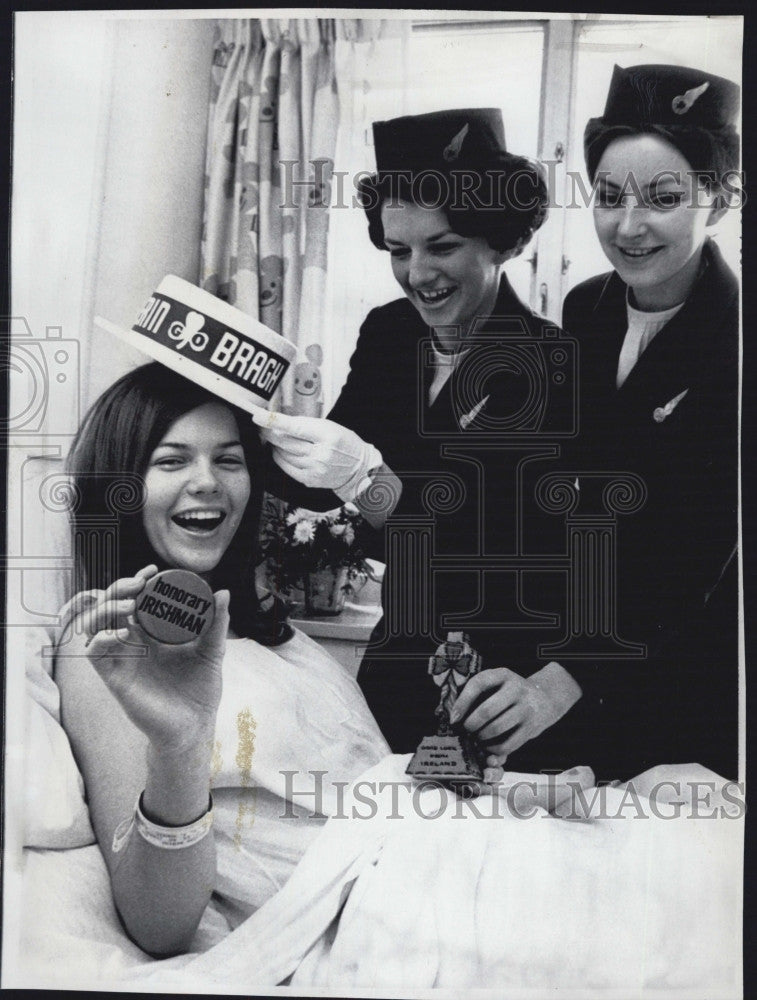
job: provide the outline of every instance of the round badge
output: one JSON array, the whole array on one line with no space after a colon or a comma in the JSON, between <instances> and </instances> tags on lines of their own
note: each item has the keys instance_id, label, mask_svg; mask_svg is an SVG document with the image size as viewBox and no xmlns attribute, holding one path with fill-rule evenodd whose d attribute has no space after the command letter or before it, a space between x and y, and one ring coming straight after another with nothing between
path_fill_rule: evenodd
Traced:
<instances>
[{"instance_id":1,"label":"round badge","mask_svg":"<svg viewBox=\"0 0 757 1000\"><path fill-rule=\"evenodd\" d=\"M137 597L136 618L140 625L152 638L167 644L183 644L194 640L207 632L212 624L214 616L214 603L212 591L208 584L196 574L186 570L175 569L161 572L149 580L141 594Z\"/></svg>"}]
</instances>

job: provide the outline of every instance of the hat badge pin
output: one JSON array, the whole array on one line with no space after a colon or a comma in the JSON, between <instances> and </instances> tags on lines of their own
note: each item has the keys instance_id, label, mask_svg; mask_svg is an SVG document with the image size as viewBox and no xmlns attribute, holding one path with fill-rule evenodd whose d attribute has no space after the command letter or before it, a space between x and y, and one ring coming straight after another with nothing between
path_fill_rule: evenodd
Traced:
<instances>
[{"instance_id":1,"label":"hat badge pin","mask_svg":"<svg viewBox=\"0 0 757 1000\"><path fill-rule=\"evenodd\" d=\"M709 88L709 82L704 82L702 85L688 90L682 95L676 96L672 102L672 109L676 114L681 115L688 112L701 95Z\"/></svg>"},{"instance_id":2,"label":"hat badge pin","mask_svg":"<svg viewBox=\"0 0 757 1000\"><path fill-rule=\"evenodd\" d=\"M208 343L208 334L201 330L205 319L203 315L194 311L189 311L183 324L177 320L170 325L168 334L171 339L177 341L177 351L187 346L198 352L204 350Z\"/></svg>"},{"instance_id":3,"label":"hat badge pin","mask_svg":"<svg viewBox=\"0 0 757 1000\"><path fill-rule=\"evenodd\" d=\"M452 139L443 151L443 157L445 161L450 162L456 161L460 154L463 143L469 131L469 125L467 122Z\"/></svg>"}]
</instances>

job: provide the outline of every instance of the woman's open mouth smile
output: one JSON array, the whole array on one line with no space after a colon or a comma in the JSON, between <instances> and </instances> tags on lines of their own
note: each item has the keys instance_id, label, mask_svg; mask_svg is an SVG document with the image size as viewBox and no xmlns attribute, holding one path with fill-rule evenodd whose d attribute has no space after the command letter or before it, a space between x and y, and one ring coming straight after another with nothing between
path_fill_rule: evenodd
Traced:
<instances>
[{"instance_id":1,"label":"woman's open mouth smile","mask_svg":"<svg viewBox=\"0 0 757 1000\"><path fill-rule=\"evenodd\" d=\"M655 247L645 248L624 247L616 244L616 248L622 255L626 259L630 261L642 260L646 260L664 248L661 244Z\"/></svg>"},{"instance_id":2,"label":"woman's open mouth smile","mask_svg":"<svg viewBox=\"0 0 757 1000\"><path fill-rule=\"evenodd\" d=\"M449 287L427 291L416 290L416 294L424 306L428 308L433 308L440 305L448 300L451 295L456 291L455 287Z\"/></svg>"},{"instance_id":3,"label":"woman's open mouth smile","mask_svg":"<svg viewBox=\"0 0 757 1000\"><path fill-rule=\"evenodd\" d=\"M170 518L176 525L189 533L206 536L213 533L223 522L226 518L226 512L219 510L197 509L199 510L188 510L174 515Z\"/></svg>"}]
</instances>

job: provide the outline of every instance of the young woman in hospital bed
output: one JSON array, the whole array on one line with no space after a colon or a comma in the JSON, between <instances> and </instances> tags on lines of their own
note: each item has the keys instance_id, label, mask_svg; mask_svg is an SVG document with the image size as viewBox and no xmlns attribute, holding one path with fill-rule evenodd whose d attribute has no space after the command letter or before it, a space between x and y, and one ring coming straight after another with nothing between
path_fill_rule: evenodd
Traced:
<instances>
[{"instance_id":1,"label":"young woman in hospital bed","mask_svg":"<svg viewBox=\"0 0 757 1000\"><path fill-rule=\"evenodd\" d=\"M91 820L108 875L91 851L28 851L24 893L26 984L154 989L250 990L284 983L300 988L530 987L629 988L678 986L691 997L738 981L738 847L741 830L733 791L704 769L656 769L628 787L589 792L593 777L585 768L561 777L506 775L491 795L466 802L447 789L414 787L404 773L408 757L391 755L354 681L313 642L249 600L261 483L262 448L248 417L155 363L122 377L92 408L73 447L70 466L79 491L78 528L104 507L104 493L119 473L138 472L145 480L144 508L122 522L118 575L79 548L86 585L72 601L54 671L62 696L62 720L84 780ZM215 621L208 633L181 647L151 640L134 620L135 602L158 568L192 569L214 588ZM710 821L690 822L692 808Z\"/></svg>"}]
</instances>

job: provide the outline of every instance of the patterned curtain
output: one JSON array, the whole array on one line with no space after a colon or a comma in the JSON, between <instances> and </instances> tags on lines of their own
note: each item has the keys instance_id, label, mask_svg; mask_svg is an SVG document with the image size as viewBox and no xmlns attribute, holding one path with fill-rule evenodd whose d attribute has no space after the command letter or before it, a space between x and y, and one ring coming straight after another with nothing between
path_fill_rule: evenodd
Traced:
<instances>
[{"instance_id":1,"label":"patterned curtain","mask_svg":"<svg viewBox=\"0 0 757 1000\"><path fill-rule=\"evenodd\" d=\"M339 113L335 65L336 26L332 19L293 19L219 20L213 62L206 169L200 284L259 320L297 344L303 357L284 388L284 409L315 415L320 413L320 372L331 186Z\"/></svg>"}]
</instances>

